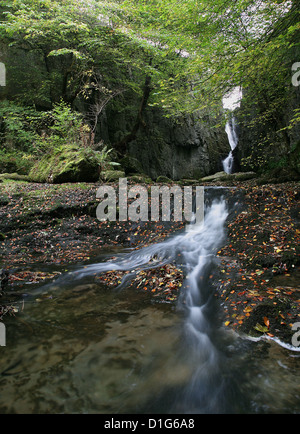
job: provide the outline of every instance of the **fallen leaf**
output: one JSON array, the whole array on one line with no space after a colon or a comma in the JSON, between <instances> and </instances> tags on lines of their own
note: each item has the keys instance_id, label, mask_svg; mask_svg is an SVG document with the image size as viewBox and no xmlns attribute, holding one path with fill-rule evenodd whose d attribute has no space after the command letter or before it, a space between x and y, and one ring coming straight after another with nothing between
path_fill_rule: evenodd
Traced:
<instances>
[{"instance_id":1,"label":"fallen leaf","mask_svg":"<svg viewBox=\"0 0 300 434\"><path fill-rule=\"evenodd\" d=\"M255 327L254 325L254 329L262 333L266 333L268 332L268 328L259 324L258 322Z\"/></svg>"},{"instance_id":2,"label":"fallen leaf","mask_svg":"<svg viewBox=\"0 0 300 434\"><path fill-rule=\"evenodd\" d=\"M269 328L270 324L270 322L268 318L266 317L262 318L264 319L264 324L267 325L265 326Z\"/></svg>"}]
</instances>

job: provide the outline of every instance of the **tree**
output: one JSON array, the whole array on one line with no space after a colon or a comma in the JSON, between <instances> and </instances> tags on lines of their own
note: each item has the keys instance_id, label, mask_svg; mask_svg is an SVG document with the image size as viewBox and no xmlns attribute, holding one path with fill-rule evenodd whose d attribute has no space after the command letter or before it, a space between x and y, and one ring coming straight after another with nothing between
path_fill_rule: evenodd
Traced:
<instances>
[{"instance_id":1,"label":"tree","mask_svg":"<svg viewBox=\"0 0 300 434\"><path fill-rule=\"evenodd\" d=\"M32 105L43 110L51 108L62 99L74 108L79 99L83 100L86 108L87 117L94 135L101 114L105 106L115 98L122 95L135 94L140 101L137 105L137 115L131 132L115 145L124 154L128 143L134 137L143 121L142 114L148 102L151 90L157 86L162 77L166 79L174 68L174 60L167 57L166 52L138 37L121 23L118 4L111 2L83 1L79 4L73 0L51 2L47 0L26 0L3 5L0 27L0 35L11 50L21 50L32 55L42 63L45 73L41 73L41 68L30 69L28 64L28 76L19 74L22 66L18 64L16 68L20 85L15 97L21 104Z\"/></svg>"}]
</instances>

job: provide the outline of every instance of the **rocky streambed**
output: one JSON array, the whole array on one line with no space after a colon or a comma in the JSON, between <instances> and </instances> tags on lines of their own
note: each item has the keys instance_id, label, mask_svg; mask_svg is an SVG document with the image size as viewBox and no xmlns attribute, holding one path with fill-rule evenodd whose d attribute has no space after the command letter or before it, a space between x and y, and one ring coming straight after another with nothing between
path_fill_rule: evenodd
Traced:
<instances>
[{"instance_id":1,"label":"rocky streambed","mask_svg":"<svg viewBox=\"0 0 300 434\"><path fill-rule=\"evenodd\" d=\"M8 180L0 185L0 267L2 271L1 291L2 319L5 323L5 315L17 315L14 303L22 293L25 284L54 280L70 265L83 265L91 263L109 248L110 252L126 248L137 249L145 245L160 242L175 232L184 230L184 225L180 222L167 223L145 222L99 222L96 217L96 192L99 185L94 183L80 183L55 185L49 184L39 184ZM244 201L243 210L227 222L227 242L217 254L219 264L218 271L211 276L211 281L221 305L220 316L224 326L249 335L276 337L290 344L295 331L292 326L300 321L299 266L299 237L300 233L299 212L300 189L297 183L272 184L260 185L253 179L248 181L224 182L214 182L214 186L226 186L233 191L243 192ZM176 303L184 277L184 271L174 263L163 268L138 273L133 283L139 290L151 293L154 301ZM110 287L116 287L124 276L124 272L109 272L100 276L100 280ZM201 183L207 186L213 183ZM51 272L46 266L51 266Z\"/></svg>"}]
</instances>

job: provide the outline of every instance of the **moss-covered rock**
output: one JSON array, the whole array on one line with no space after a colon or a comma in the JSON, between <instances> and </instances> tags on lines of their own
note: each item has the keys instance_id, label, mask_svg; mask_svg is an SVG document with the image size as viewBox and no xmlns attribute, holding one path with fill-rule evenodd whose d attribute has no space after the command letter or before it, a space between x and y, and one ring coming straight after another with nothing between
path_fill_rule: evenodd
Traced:
<instances>
[{"instance_id":1,"label":"moss-covered rock","mask_svg":"<svg viewBox=\"0 0 300 434\"><path fill-rule=\"evenodd\" d=\"M13 151L9 152L1 152L0 159L0 173L17 173L21 175L27 175L31 169L34 164L34 160L32 156L18 151Z\"/></svg>"},{"instance_id":2,"label":"moss-covered rock","mask_svg":"<svg viewBox=\"0 0 300 434\"><path fill-rule=\"evenodd\" d=\"M136 183L144 183L149 184L147 183L152 183L152 179L146 175L144 174L135 174L137 175L128 176L127 178L129 182Z\"/></svg>"},{"instance_id":3,"label":"moss-covered rock","mask_svg":"<svg viewBox=\"0 0 300 434\"><path fill-rule=\"evenodd\" d=\"M229 179L231 179L231 175L226 174L226 172L222 171L223 172L218 172L212 175L211 175L201 178L201 181L207 182L214 181L221 181Z\"/></svg>"},{"instance_id":4,"label":"moss-covered rock","mask_svg":"<svg viewBox=\"0 0 300 434\"><path fill-rule=\"evenodd\" d=\"M199 181L196 179L181 179L180 181L176 182L177 184L182 185L182 186L199 185Z\"/></svg>"},{"instance_id":5,"label":"moss-covered rock","mask_svg":"<svg viewBox=\"0 0 300 434\"><path fill-rule=\"evenodd\" d=\"M159 176L156 180L157 183L173 183L173 181L169 178L165 176Z\"/></svg>"},{"instance_id":6,"label":"moss-covered rock","mask_svg":"<svg viewBox=\"0 0 300 434\"><path fill-rule=\"evenodd\" d=\"M2 173L4 174L0 174L0 182L2 182L5 180L23 181L29 181L29 177L25 175L21 175L17 173Z\"/></svg>"},{"instance_id":7,"label":"moss-covered rock","mask_svg":"<svg viewBox=\"0 0 300 434\"><path fill-rule=\"evenodd\" d=\"M124 171L114 170L108 170L101 173L101 179L106 182L114 182L119 181L120 178L125 178L125 173Z\"/></svg>"},{"instance_id":8,"label":"moss-covered rock","mask_svg":"<svg viewBox=\"0 0 300 434\"><path fill-rule=\"evenodd\" d=\"M56 149L53 152L46 155L38 162L34 165L29 174L30 179L36 182L62 183L73 182L95 182L99 179L100 171L99 161L96 152L87 148L80 148L74 145L67 145L62 148Z\"/></svg>"},{"instance_id":9,"label":"moss-covered rock","mask_svg":"<svg viewBox=\"0 0 300 434\"><path fill-rule=\"evenodd\" d=\"M226 172L222 171L223 172L218 172L212 175L203 178L200 180L204 182L225 181L243 181L255 178L257 175L253 172L240 172L232 174L227 174Z\"/></svg>"}]
</instances>

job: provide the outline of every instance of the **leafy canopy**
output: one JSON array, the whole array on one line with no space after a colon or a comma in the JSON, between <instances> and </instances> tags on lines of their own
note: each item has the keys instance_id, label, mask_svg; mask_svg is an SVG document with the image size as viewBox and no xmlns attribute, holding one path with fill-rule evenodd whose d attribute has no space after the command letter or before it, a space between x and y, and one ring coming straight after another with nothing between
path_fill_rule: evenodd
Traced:
<instances>
[{"instance_id":1,"label":"leafy canopy","mask_svg":"<svg viewBox=\"0 0 300 434\"><path fill-rule=\"evenodd\" d=\"M0 6L0 36L9 46L39 53L45 63L48 75L44 78L36 80L35 86L26 83L16 96L20 102L51 108L62 99L67 103L73 104L77 97L83 98L88 106L95 105L90 118L95 125L103 107L116 97L120 98L133 93L143 98L145 78L150 91L147 101L150 105L161 107L171 115L202 110L210 115L219 112L224 94L237 85L243 88L243 105L245 113L249 113L251 107L255 107L253 123L263 125L274 121L275 129L284 134L285 127L294 128L298 122L297 114L287 120L283 119L282 109L287 103L291 86L291 64L300 59L294 57L299 51L299 0L118 0L113 1L79 0L50 1L46 0L3 0Z\"/></svg>"}]
</instances>

